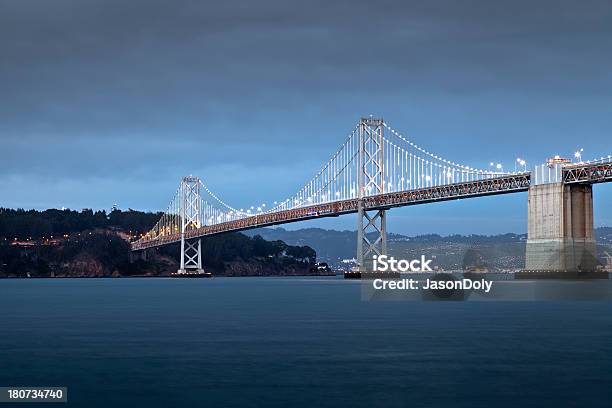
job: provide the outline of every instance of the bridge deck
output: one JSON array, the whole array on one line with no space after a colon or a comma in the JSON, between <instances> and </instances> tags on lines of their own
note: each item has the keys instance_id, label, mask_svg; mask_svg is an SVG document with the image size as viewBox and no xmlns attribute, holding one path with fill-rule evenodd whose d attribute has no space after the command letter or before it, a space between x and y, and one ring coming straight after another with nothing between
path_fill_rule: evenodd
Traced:
<instances>
[{"instance_id":1,"label":"bridge deck","mask_svg":"<svg viewBox=\"0 0 612 408\"><path fill-rule=\"evenodd\" d=\"M387 209L395 207L423 204L438 201L452 200L491 195L511 193L528 190L531 181L530 172L487 179L451 184L426 188L381 194L364 198L364 205L367 210ZM231 231L239 231L256 228L319 218L331 217L358 212L358 198L337 201L270 213L255 215L238 220L225 222L190 230L185 232L185 237L189 239L223 233ZM612 162L606 161L598 163L590 163L571 165L563 168L563 182L567 184L578 183L587 183L591 184L612 181ZM181 233L174 233L132 243L132 251L161 246L180 241Z\"/></svg>"},{"instance_id":2,"label":"bridge deck","mask_svg":"<svg viewBox=\"0 0 612 408\"><path fill-rule=\"evenodd\" d=\"M475 181L463 182L441 186L387 193L363 198L366 210L386 209L403 206L423 204L438 201L444 201L491 195L512 193L528 190L530 183L530 173L521 173L506 176ZM213 235L233 231L238 231L318 218L333 217L358 211L358 198L332 202L266 214L262 214L190 230L185 232L185 238L189 239ZM180 241L181 233L175 233L153 238L147 241L140 241L132 244L132 251L161 246Z\"/></svg>"},{"instance_id":3,"label":"bridge deck","mask_svg":"<svg viewBox=\"0 0 612 408\"><path fill-rule=\"evenodd\" d=\"M591 163L568 166L563 169L563 183L585 183L592 184L612 181L612 162L604 162L600 163Z\"/></svg>"}]
</instances>

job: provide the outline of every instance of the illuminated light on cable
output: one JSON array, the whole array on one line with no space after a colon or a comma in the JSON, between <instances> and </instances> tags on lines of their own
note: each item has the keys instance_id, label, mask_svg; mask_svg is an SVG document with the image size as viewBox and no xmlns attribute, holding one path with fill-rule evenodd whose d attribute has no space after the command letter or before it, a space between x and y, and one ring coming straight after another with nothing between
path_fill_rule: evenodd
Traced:
<instances>
[{"instance_id":1,"label":"illuminated light on cable","mask_svg":"<svg viewBox=\"0 0 612 408\"><path fill-rule=\"evenodd\" d=\"M328 202L334 197L338 199L354 198L357 193L378 194L381 184L385 187L382 191L404 190L404 182L411 183L405 188L409 189L460 181L469 181L497 177L504 172L501 163L492 162L489 170L477 169L450 161L419 147L399 134L396 130L383 123L390 133L381 134L382 140L377 146L373 145L368 146L369 153L379 151L386 160L381 164L369 161L378 167L374 172L380 171L388 179L368 178L362 185L360 192L357 188L359 150L360 148L356 137L358 128L354 129L347 139L314 177L293 195L280 202L274 200L272 205L261 204L256 210L258 215L267 214L299 208L305 204ZM234 209L216 196L200 181L199 188L212 198L212 205L199 196L199 190L195 193L199 198L201 207L196 203L196 211L200 211L202 219L214 220L218 217L229 220L237 220L250 216L256 205L245 213L244 208ZM182 210L184 190L180 186L178 195L173 198L169 209L146 237L164 237L182 228L176 223L185 217L185 209ZM201 226L199 218L186 224L191 229ZM515 166L526 166L526 162L518 157ZM605 156L595 161L605 161Z\"/></svg>"}]
</instances>

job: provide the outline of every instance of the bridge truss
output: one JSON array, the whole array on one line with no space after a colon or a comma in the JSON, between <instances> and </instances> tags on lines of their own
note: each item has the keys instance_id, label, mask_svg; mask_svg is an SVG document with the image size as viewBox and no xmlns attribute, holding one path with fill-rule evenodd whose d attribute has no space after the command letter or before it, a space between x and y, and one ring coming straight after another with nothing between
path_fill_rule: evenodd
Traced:
<instances>
[{"instance_id":1,"label":"bridge truss","mask_svg":"<svg viewBox=\"0 0 612 408\"><path fill-rule=\"evenodd\" d=\"M586 183L591 184L612 181L612 157L608 155L608 157L585 163L579 163L575 165L565 167L563 170L563 182L567 184L574 183Z\"/></svg>"}]
</instances>

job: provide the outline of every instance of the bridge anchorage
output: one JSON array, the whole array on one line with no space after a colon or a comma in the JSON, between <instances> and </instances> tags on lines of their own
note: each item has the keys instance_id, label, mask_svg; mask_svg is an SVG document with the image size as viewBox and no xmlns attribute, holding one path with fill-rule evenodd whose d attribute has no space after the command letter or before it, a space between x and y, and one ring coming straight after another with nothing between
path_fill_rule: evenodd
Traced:
<instances>
[{"instance_id":1,"label":"bridge anchorage","mask_svg":"<svg viewBox=\"0 0 612 408\"><path fill-rule=\"evenodd\" d=\"M531 272L543 272L551 268L556 271L591 270L595 267L592 240L593 220L592 215L591 184L612 181L612 156L587 163L552 162L536 167L534 172L507 172L478 169L448 160L423 149L391 127L382 119L369 117L361 119L333 155L310 180L301 186L296 193L270 207L252 207L245 209L232 207L209 189L198 177L190 176L183 178L168 207L156 225L132 245L132 251L140 251L180 242L180 268L174 276L210 276L202 268L202 237L229 232L353 213L357 213L357 233L356 266L346 277L360 277L362 273L371 271L373 255L387 254L386 213L390 208L491 195L529 191L529 230L526 267ZM555 264L553 259L564 259Z\"/></svg>"}]
</instances>

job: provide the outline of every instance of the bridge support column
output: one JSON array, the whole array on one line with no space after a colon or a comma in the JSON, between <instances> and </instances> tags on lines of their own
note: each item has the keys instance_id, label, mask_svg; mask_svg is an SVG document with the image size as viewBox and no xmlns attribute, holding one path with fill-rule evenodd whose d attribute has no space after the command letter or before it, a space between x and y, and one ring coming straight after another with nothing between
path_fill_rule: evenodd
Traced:
<instances>
[{"instance_id":1,"label":"bridge support column","mask_svg":"<svg viewBox=\"0 0 612 408\"><path fill-rule=\"evenodd\" d=\"M527 243L525 272L520 275L524 277L533 276L533 272L553 276L559 272L582 273L595 271L597 266L596 247L594 235L592 189L591 185L551 183L531 186L529 190L528 215L528 239Z\"/></svg>"},{"instance_id":2,"label":"bridge support column","mask_svg":"<svg viewBox=\"0 0 612 408\"><path fill-rule=\"evenodd\" d=\"M180 268L177 272L178 274L195 273L201 274L205 272L202 268L201 245L201 239L192 242L186 241L183 236L181 240L181 245Z\"/></svg>"},{"instance_id":3,"label":"bridge support column","mask_svg":"<svg viewBox=\"0 0 612 408\"><path fill-rule=\"evenodd\" d=\"M357 273L372 271L372 265L373 255L379 255L386 254L386 215L385 210L379 209L367 211L366 198L374 195L383 194L385 190L383 137L384 123L382 119L376 119L371 118L361 118L359 124L358 183L358 214L357 237Z\"/></svg>"},{"instance_id":4,"label":"bridge support column","mask_svg":"<svg viewBox=\"0 0 612 408\"><path fill-rule=\"evenodd\" d=\"M357 252L357 262L359 266L359 272L371 272L373 268L373 256L387 254L386 231L386 213L383 209L371 212L366 211L361 205L358 214Z\"/></svg>"},{"instance_id":5,"label":"bridge support column","mask_svg":"<svg viewBox=\"0 0 612 408\"><path fill-rule=\"evenodd\" d=\"M186 231L199 228L202 224L201 198L200 189L200 181L197 177L189 176L182 179L179 193L180 201L179 209L181 222L181 243L180 268L177 272L178 275L186 274L203 276L205 274L202 268L201 243L201 239L189 241L185 236Z\"/></svg>"}]
</instances>

